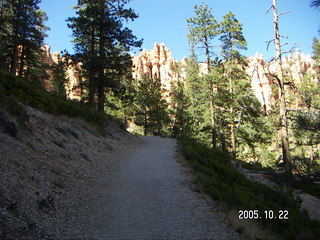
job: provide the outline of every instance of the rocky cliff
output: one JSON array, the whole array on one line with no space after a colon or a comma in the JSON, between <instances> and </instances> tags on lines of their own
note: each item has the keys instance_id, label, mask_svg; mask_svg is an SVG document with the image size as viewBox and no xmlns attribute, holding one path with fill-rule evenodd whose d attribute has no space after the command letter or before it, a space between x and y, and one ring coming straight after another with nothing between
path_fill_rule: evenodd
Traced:
<instances>
[{"instance_id":1,"label":"rocky cliff","mask_svg":"<svg viewBox=\"0 0 320 240\"><path fill-rule=\"evenodd\" d=\"M132 73L134 79L140 79L144 74L148 79L155 78L159 78L165 91L165 98L170 101L169 93L173 83L178 80L182 80L186 78L186 59L178 61L174 58L170 50L166 47L164 43L155 43L153 50L142 50L138 56L132 56L133 66ZM272 76L276 71L275 62L269 62L264 59L262 55L258 54L248 58L248 67L246 71L251 80L252 89L266 111L270 110L278 97L277 90L275 86L276 82ZM283 58L283 67L286 77L290 82L290 86L286 86L292 91L295 91L296 87L300 84L302 80L306 75L315 73L315 61L308 55L297 52ZM67 77L69 81L66 87L67 95L69 99L80 99L81 92L79 86L83 79L79 73L81 70L81 63L74 64L70 63L67 70ZM46 55L44 60L51 66L58 63L59 59L59 53L50 54L50 49L47 45L45 48ZM200 74L206 74L206 63L199 63ZM297 98L295 104L298 107L300 104Z\"/></svg>"},{"instance_id":2,"label":"rocky cliff","mask_svg":"<svg viewBox=\"0 0 320 240\"><path fill-rule=\"evenodd\" d=\"M132 60L133 62L133 79L140 79L144 75L149 79L155 78L160 79L163 87L167 93L166 96L167 98L169 93L172 86L173 81L181 78L185 78L185 73L181 72L177 67L178 62L172 55L171 51L166 47L164 43L154 43L154 48L151 50L147 50L145 49L140 52L138 56L133 56Z\"/></svg>"},{"instance_id":3,"label":"rocky cliff","mask_svg":"<svg viewBox=\"0 0 320 240\"><path fill-rule=\"evenodd\" d=\"M149 78L155 77L160 78L165 90L170 91L173 82L179 78L184 80L186 77L186 73L185 69L186 63L186 58L179 62L173 57L171 52L162 42L161 44L155 43L153 50L144 50L140 52L139 56L133 57L134 68L133 71L133 77L137 79L141 78L142 75L146 75ZM262 55L257 54L254 56L248 58L248 67L246 71L250 78L252 88L256 96L261 103L265 111L270 110L278 97L277 89L275 85L276 83L272 76L276 71L276 66L274 61L272 62L265 61ZM316 71L314 66L315 64L314 60L308 55L297 52L283 58L283 67L286 77L290 83L288 87L291 91L295 91L296 87L300 84L303 78L307 75L312 75ZM199 63L199 70L201 75L206 74L206 70L207 68L205 63ZM297 98L294 104L297 106L302 105ZM178 63L181 70L177 71L175 67Z\"/></svg>"},{"instance_id":4,"label":"rocky cliff","mask_svg":"<svg viewBox=\"0 0 320 240\"><path fill-rule=\"evenodd\" d=\"M249 57L248 60L249 65L247 69L247 73L251 79L252 88L256 96L259 100L266 111L270 110L278 98L278 91L276 85L275 79L272 75L276 73L276 65L274 61L269 62L265 61L262 55L257 54L253 57ZM297 52L283 58L283 65L284 75L287 83L286 87L289 92L297 93L297 88L303 79L307 75L311 76L316 73L315 62L310 55L306 55L302 53ZM301 106L301 103L297 97L293 105L296 106ZM311 80L317 80L311 78Z\"/></svg>"}]
</instances>

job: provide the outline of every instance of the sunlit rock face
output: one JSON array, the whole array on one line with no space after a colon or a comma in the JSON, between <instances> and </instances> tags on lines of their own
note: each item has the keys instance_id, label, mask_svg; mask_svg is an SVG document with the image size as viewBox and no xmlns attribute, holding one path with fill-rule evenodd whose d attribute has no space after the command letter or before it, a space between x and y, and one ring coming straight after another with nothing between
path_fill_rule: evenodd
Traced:
<instances>
[{"instance_id":1,"label":"sunlit rock face","mask_svg":"<svg viewBox=\"0 0 320 240\"><path fill-rule=\"evenodd\" d=\"M279 97L278 92L276 79L273 76L277 71L276 61L266 62L261 54L257 54L253 57L248 57L248 63L249 65L246 71L251 79L251 85L254 92L256 96L261 103L265 111L271 110L276 101ZM301 53L297 52L290 55L283 57L282 62L282 66L286 84L285 88L291 93L298 93L297 88L305 76L315 76L316 71L315 66L315 61L308 55ZM301 102L299 102L299 98L295 98L295 100L291 103L292 107L301 107ZM312 79L315 81L317 79Z\"/></svg>"},{"instance_id":2,"label":"sunlit rock face","mask_svg":"<svg viewBox=\"0 0 320 240\"><path fill-rule=\"evenodd\" d=\"M169 103L170 101L170 92L173 84L178 80L182 81L186 79L186 75L187 57L178 62L172 55L171 51L162 43L155 43L153 50L142 50L138 56L132 56L133 65L132 74L133 78L139 80L144 75L149 79L156 78L160 79L165 92L164 96ZM266 61L261 54L257 54L252 57L248 57L248 67L246 71L250 78L253 91L260 102L264 111L271 110L279 96L276 81L272 75L277 72L275 61ZM283 57L283 68L286 81L291 83L285 86L289 91L294 92L306 75L316 75L315 61L308 55L296 52L290 55ZM74 64L70 61L66 73L68 81L66 88L67 95L69 99L80 99L82 90L79 86L84 80L81 75L81 63ZM43 47L45 53L44 60L49 66L53 66L61 60L59 52L50 53L50 46ZM199 74L203 75L207 74L207 67L206 63L199 63ZM301 104L297 97L292 107L299 107ZM52 75L52 70L47 70L48 76ZM47 82L46 87L50 91L50 86ZM312 80L317 81L317 79Z\"/></svg>"},{"instance_id":3,"label":"sunlit rock face","mask_svg":"<svg viewBox=\"0 0 320 240\"><path fill-rule=\"evenodd\" d=\"M170 101L169 94L170 90L173 83L178 80L182 80L186 79L186 71L187 59L185 58L178 62L172 55L171 51L162 43L155 43L152 50L142 50L139 55L132 58L134 66L133 71L133 79L141 79L143 75L147 75L147 79L155 78L159 78L163 86L167 93L166 98ZM252 57L248 57L248 66L246 71L251 81L252 88L257 98L261 103L263 111L268 111L272 109L277 99L279 98L276 80L273 75L277 72L277 67L275 61L266 61L261 54L257 53ZM290 55L283 57L283 70L287 82L291 82L285 87L291 92L295 92L297 87L305 76L315 73L314 60L308 55L297 52ZM199 63L199 74L203 75L207 74L207 63ZM297 97L292 107L298 107L301 105ZM175 69L176 64L179 64L180 70Z\"/></svg>"},{"instance_id":4,"label":"sunlit rock face","mask_svg":"<svg viewBox=\"0 0 320 240\"><path fill-rule=\"evenodd\" d=\"M161 80L162 85L166 92L167 97L170 92L172 84L172 81L182 77L180 73L174 69L174 65L178 63L176 59L172 57L171 51L166 47L164 43L155 43L153 50L145 50L145 49L140 52L138 56L132 58L133 64L133 79L140 79L144 76L146 76L148 80L152 79L152 78Z\"/></svg>"},{"instance_id":5,"label":"sunlit rock face","mask_svg":"<svg viewBox=\"0 0 320 240\"><path fill-rule=\"evenodd\" d=\"M248 60L248 67L246 71L249 76L251 80L251 86L256 96L261 103L263 107L264 110L267 111L271 109L272 84L274 83L272 78L268 75L269 71L269 67L268 63L264 60L262 55L257 54L253 57L249 57Z\"/></svg>"}]
</instances>

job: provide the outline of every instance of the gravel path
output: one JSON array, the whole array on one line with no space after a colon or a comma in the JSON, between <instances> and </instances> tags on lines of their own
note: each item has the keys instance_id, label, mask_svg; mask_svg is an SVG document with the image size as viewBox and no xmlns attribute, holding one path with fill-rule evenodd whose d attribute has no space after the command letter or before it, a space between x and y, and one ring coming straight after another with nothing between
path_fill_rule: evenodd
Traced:
<instances>
[{"instance_id":1,"label":"gravel path","mask_svg":"<svg viewBox=\"0 0 320 240\"><path fill-rule=\"evenodd\" d=\"M190 182L183 168L177 162L175 158L176 144L175 140L157 137L141 137L141 144L133 149L126 150L124 158L115 165L110 173L100 184L103 190L98 198L92 204L91 215L92 232L88 232L88 237L99 239L218 239L241 239L240 235L233 230L223 218L222 214L215 209L212 204L190 189Z\"/></svg>"}]
</instances>

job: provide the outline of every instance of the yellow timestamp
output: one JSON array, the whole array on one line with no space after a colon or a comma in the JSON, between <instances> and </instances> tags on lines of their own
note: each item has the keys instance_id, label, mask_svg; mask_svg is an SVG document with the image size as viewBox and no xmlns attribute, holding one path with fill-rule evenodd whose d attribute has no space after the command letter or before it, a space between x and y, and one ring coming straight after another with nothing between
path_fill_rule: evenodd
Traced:
<instances>
[{"instance_id":1,"label":"yellow timestamp","mask_svg":"<svg viewBox=\"0 0 320 240\"><path fill-rule=\"evenodd\" d=\"M288 220L289 218L289 214L288 210L282 210L276 211L270 210L266 210L261 213L260 214L259 210L239 210L239 216L238 214L239 219L243 220L250 219L273 219Z\"/></svg>"}]
</instances>

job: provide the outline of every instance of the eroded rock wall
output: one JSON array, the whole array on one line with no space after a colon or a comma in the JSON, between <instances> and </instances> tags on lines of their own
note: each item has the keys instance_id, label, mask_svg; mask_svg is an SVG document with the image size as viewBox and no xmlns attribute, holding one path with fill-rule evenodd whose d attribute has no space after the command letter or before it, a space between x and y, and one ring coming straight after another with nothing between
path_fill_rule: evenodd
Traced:
<instances>
[{"instance_id":1,"label":"eroded rock wall","mask_svg":"<svg viewBox=\"0 0 320 240\"><path fill-rule=\"evenodd\" d=\"M182 80L186 79L186 72L187 58L178 61L174 58L170 50L166 47L164 43L155 43L153 49L149 50L143 49L138 56L132 56L133 66L132 73L133 79L141 79L145 76L149 79L156 78L160 79L165 92L164 96L170 103L170 98L169 94L174 83L178 80ZM253 91L260 102L264 110L267 111L271 109L278 98L278 94L274 77L272 76L276 71L276 67L275 62L266 61L258 52L255 56L248 58L248 67L246 71L250 78ZM284 73L291 86L286 86L290 91L294 91L306 75L311 75L316 72L315 65L315 61L308 55L297 52L283 58L283 67ZM82 63L73 64L70 62L66 73L67 75L68 83L66 87L67 95L69 99L80 99L81 95L81 91L79 84L84 80L80 75ZM58 51L51 54L49 46L45 46L46 55L45 60L50 66L57 64L60 58ZM200 75L206 74L206 63L199 63ZM298 98L294 104L299 107Z\"/></svg>"}]
</instances>

